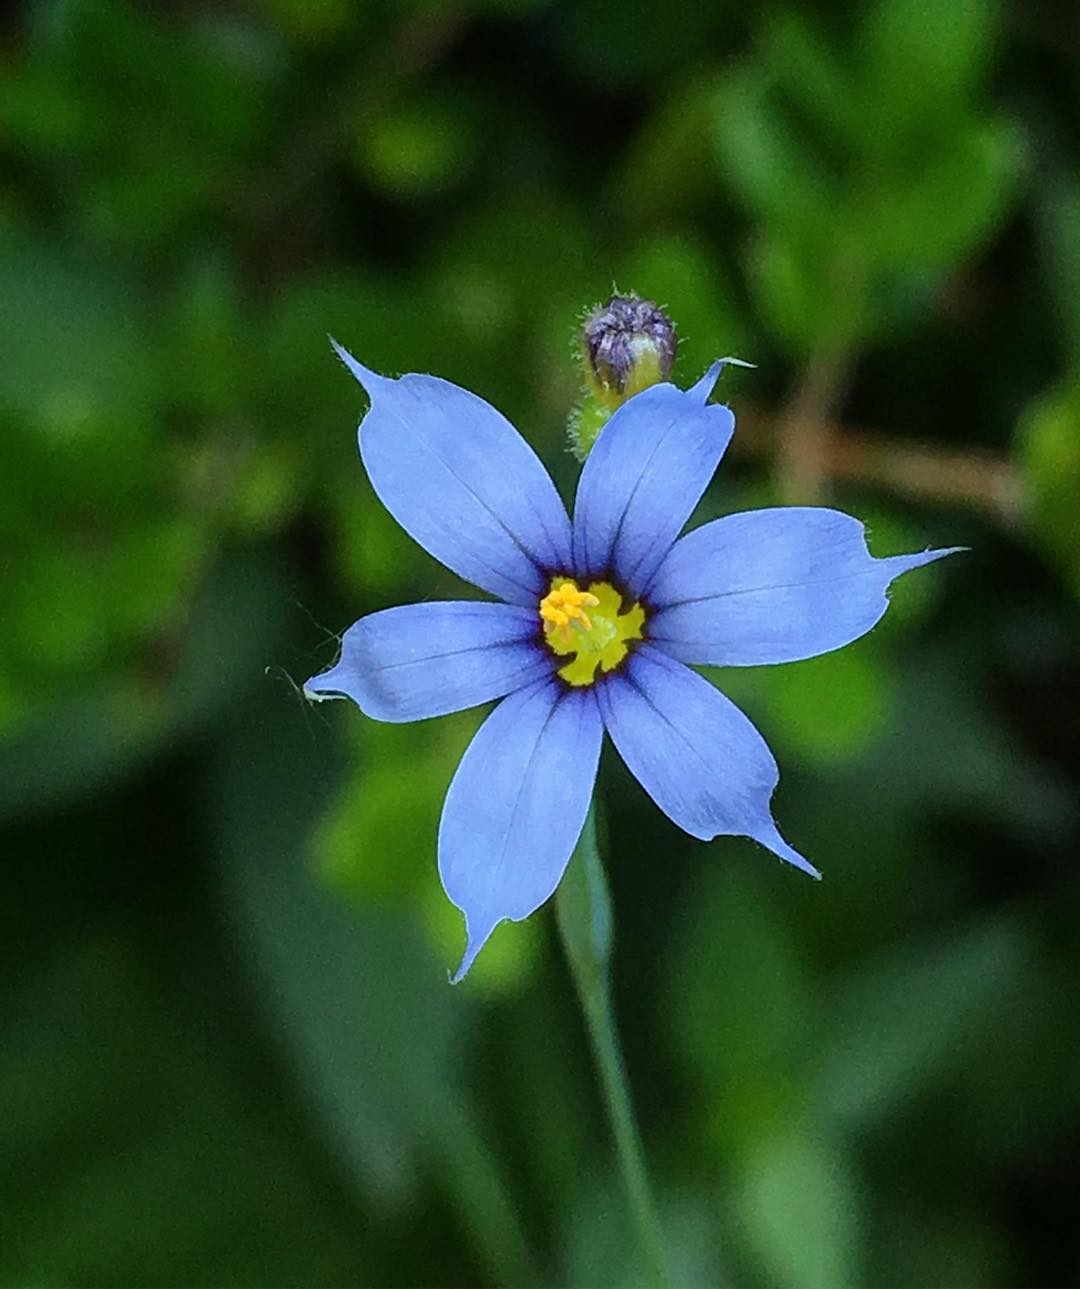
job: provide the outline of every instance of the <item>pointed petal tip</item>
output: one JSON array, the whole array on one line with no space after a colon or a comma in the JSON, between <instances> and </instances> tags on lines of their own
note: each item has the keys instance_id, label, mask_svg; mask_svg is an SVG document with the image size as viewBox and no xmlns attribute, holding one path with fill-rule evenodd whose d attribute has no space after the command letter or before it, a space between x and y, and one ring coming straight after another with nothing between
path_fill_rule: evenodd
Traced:
<instances>
[{"instance_id":1,"label":"pointed petal tip","mask_svg":"<svg viewBox=\"0 0 1080 1289\"><path fill-rule=\"evenodd\" d=\"M886 557L880 561L895 570L892 574L893 579L904 573L927 565L954 554L968 552L972 548L965 546L955 546L947 548L937 548L911 554Z\"/></svg>"},{"instance_id":2,"label":"pointed petal tip","mask_svg":"<svg viewBox=\"0 0 1080 1289\"><path fill-rule=\"evenodd\" d=\"M328 336L332 348L353 377L358 381L370 397L374 392L377 386L386 379L367 368L353 357L351 353L333 337Z\"/></svg>"},{"instance_id":3,"label":"pointed petal tip","mask_svg":"<svg viewBox=\"0 0 1080 1289\"><path fill-rule=\"evenodd\" d=\"M777 855L780 859L792 865L816 880L822 880L822 873L804 857L785 841L774 824L769 822L752 835L754 839Z\"/></svg>"},{"instance_id":4,"label":"pointed petal tip","mask_svg":"<svg viewBox=\"0 0 1080 1289\"><path fill-rule=\"evenodd\" d=\"M958 545L953 547L932 549L926 552L928 562L953 554L970 552L973 548L965 545Z\"/></svg>"},{"instance_id":5,"label":"pointed petal tip","mask_svg":"<svg viewBox=\"0 0 1080 1289\"><path fill-rule=\"evenodd\" d=\"M467 941L464 953L456 972L449 976L449 984L454 985L459 984L470 970L480 952L490 937L498 922L493 923L481 932L475 931L466 918L466 927Z\"/></svg>"},{"instance_id":6,"label":"pointed petal tip","mask_svg":"<svg viewBox=\"0 0 1080 1289\"><path fill-rule=\"evenodd\" d=\"M709 366L705 373L687 392L688 396L701 403L705 403L711 395L720 375L724 365L724 360L717 360Z\"/></svg>"},{"instance_id":7,"label":"pointed petal tip","mask_svg":"<svg viewBox=\"0 0 1080 1289\"><path fill-rule=\"evenodd\" d=\"M784 852L778 852L781 858L812 878L817 881L822 881L823 875L821 871L791 847L785 847Z\"/></svg>"},{"instance_id":8,"label":"pointed petal tip","mask_svg":"<svg viewBox=\"0 0 1080 1289\"><path fill-rule=\"evenodd\" d=\"M707 401L712 393L717 382L726 366L731 365L749 369L753 369L756 365L733 356L727 356L718 359L713 362L702 377L687 391L688 395L703 403Z\"/></svg>"}]
</instances>

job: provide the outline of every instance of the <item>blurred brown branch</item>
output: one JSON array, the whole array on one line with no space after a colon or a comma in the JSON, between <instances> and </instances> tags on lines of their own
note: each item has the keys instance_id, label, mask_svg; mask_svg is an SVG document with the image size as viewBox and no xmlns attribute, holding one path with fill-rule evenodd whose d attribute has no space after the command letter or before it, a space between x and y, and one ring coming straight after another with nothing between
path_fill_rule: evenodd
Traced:
<instances>
[{"instance_id":1,"label":"blurred brown branch","mask_svg":"<svg viewBox=\"0 0 1080 1289\"><path fill-rule=\"evenodd\" d=\"M1023 482L1013 463L1003 455L979 449L956 451L934 445L903 442L880 433L824 421L815 435L815 473L827 486L845 483L864 484L923 502L958 505L990 513L1010 527L1022 518L1025 500ZM732 444L737 453L774 460L784 447L785 420L759 407L752 406L741 409L740 429ZM813 495L786 500L815 501Z\"/></svg>"}]
</instances>

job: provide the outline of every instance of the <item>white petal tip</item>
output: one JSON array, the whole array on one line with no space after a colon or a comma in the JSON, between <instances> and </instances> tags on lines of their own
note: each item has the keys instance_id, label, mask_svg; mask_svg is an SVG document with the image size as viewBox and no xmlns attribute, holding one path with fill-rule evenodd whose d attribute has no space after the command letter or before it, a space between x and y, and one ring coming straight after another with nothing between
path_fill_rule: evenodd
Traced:
<instances>
[{"instance_id":1,"label":"white petal tip","mask_svg":"<svg viewBox=\"0 0 1080 1289\"><path fill-rule=\"evenodd\" d=\"M337 668L335 667L306 681L303 687L303 694L310 702L321 702L343 697L343 693L340 687L335 683Z\"/></svg>"},{"instance_id":2,"label":"white petal tip","mask_svg":"<svg viewBox=\"0 0 1080 1289\"><path fill-rule=\"evenodd\" d=\"M731 365L746 369L756 369L757 364L732 356L726 356L718 360L721 365Z\"/></svg>"}]
</instances>

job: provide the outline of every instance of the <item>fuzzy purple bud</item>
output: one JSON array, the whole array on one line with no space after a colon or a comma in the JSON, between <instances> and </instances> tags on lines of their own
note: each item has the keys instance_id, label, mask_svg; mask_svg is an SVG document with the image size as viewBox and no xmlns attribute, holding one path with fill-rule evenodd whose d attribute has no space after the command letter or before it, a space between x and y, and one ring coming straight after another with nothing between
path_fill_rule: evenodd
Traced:
<instances>
[{"instance_id":1,"label":"fuzzy purple bud","mask_svg":"<svg viewBox=\"0 0 1080 1289\"><path fill-rule=\"evenodd\" d=\"M677 342L675 327L670 318L653 302L633 295L613 295L605 304L594 310L583 326L583 344L593 378L603 392L616 395L619 401L642 388L668 379L674 366Z\"/></svg>"}]
</instances>

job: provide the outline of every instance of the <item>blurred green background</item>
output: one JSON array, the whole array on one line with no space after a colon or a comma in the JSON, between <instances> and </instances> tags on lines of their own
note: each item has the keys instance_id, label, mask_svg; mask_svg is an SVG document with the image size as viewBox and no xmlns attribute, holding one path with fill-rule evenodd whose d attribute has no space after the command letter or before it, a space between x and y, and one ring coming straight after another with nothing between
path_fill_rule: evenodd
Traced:
<instances>
[{"instance_id":1,"label":"blurred green background","mask_svg":"<svg viewBox=\"0 0 1080 1289\"><path fill-rule=\"evenodd\" d=\"M678 1284L771 1286L1066 1285L1080 1281L1074 1222L1080 1130L1078 803L1080 740L1080 30L1074 5L908 0L638 5L540 0L257 0L229 3L58 0L7 7L0 28L0 836L6 868L0 1012L0 1277L6 1285L634 1285L640 1281L579 1017L548 909L499 931L462 987L446 985L464 936L437 882L433 841L443 792L480 712L410 727L376 726L346 704L308 706L296 686L334 660L337 634L364 611L464 591L380 511L357 460L354 429L365 403L326 345L331 332L377 370L436 372L473 388L509 414L571 491L565 420L580 391L572 347L576 320L616 284L667 304L680 327L680 382L729 352L759 364L723 378L740 429L698 518L765 503L831 501L868 521L875 554L964 542L973 551L904 580L881 629L840 654L784 668L715 674L772 743L783 772L775 806L785 832L827 875L815 885L740 839L698 845L663 819L610 754L600 776L618 927L616 1000Z\"/></svg>"}]
</instances>

